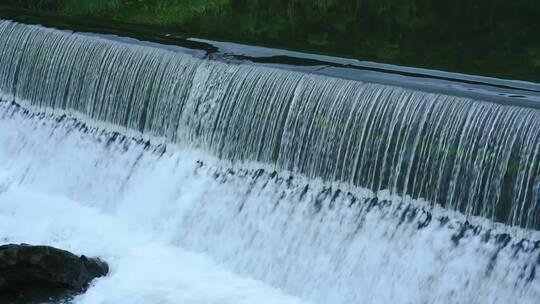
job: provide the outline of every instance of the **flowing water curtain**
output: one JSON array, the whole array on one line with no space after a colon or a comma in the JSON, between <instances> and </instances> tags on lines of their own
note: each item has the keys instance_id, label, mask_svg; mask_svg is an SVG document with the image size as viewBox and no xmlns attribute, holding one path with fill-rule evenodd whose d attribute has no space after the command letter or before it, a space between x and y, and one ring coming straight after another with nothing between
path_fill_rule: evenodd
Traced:
<instances>
[{"instance_id":1,"label":"flowing water curtain","mask_svg":"<svg viewBox=\"0 0 540 304\"><path fill-rule=\"evenodd\" d=\"M348 183L377 191L387 189L393 193L425 199L451 209L523 227L540 228L540 112L532 109L501 105L449 95L430 93L409 89L255 66L197 59L188 55L157 48L115 41L98 37L0 21L0 89L4 95L44 109L60 109L83 114L93 119L162 139L186 148L193 147L204 149L222 158L238 163L257 161L314 178Z\"/></svg>"}]
</instances>

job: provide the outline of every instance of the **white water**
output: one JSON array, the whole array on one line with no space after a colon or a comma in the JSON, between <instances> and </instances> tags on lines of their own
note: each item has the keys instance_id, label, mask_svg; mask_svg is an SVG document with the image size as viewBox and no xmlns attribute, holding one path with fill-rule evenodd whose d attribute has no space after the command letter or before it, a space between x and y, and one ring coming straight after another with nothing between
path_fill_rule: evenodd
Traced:
<instances>
[{"instance_id":1,"label":"white water","mask_svg":"<svg viewBox=\"0 0 540 304\"><path fill-rule=\"evenodd\" d=\"M102 257L108 261L112 269L108 277L96 280L88 292L76 299L75 303L139 303L143 304L154 303L287 303L293 304L302 302L262 283L235 275L204 254L193 253L173 246L154 231L142 231L137 226L121 217L103 213L99 210L86 207L61 195L54 195L17 185L11 185L0 196L0 229L3 242L27 243L52 245L78 253ZM3 171L4 178L9 178L10 172Z\"/></svg>"},{"instance_id":2,"label":"white water","mask_svg":"<svg viewBox=\"0 0 540 304\"><path fill-rule=\"evenodd\" d=\"M120 184L114 183L108 190L102 187L121 176L122 164L113 165L106 171L105 157L102 147L91 141L79 138L79 133L66 138L59 133L46 140L52 129L36 123L2 119L0 123L0 243L24 243L50 245L91 256L98 256L106 260L112 269L108 277L97 279L86 294L75 299L75 303L139 303L143 304L156 303L285 303L296 304L304 302L258 281L236 275L205 254L185 250L173 244L172 235L157 227L166 221L166 217L157 219L158 213L166 211L156 206L152 207L153 200L145 194L135 201L123 200L124 205L117 204L118 209L107 208L105 202L111 202L120 197L106 193ZM120 158L129 163L131 154L111 158L111 163ZM96 196L87 195L96 188L103 188ZM188 193L182 203L191 200ZM100 176L99 172L109 176Z\"/></svg>"},{"instance_id":3,"label":"white water","mask_svg":"<svg viewBox=\"0 0 540 304\"><path fill-rule=\"evenodd\" d=\"M85 133L70 119L56 120L52 117L28 115L7 103L0 103L0 239L4 242L42 243L61 247L78 253L103 257L112 265L111 275L101 279L83 296L76 300L80 303L297 303L302 302L283 293L316 303L539 303L540 285L538 278L528 279L538 266L539 250L530 252L515 251L509 246L501 249L492 241L482 242L480 236L466 235L457 246L451 240L458 226L441 226L435 221L422 229L415 228L422 215L399 225L402 211L397 210L399 204L367 210L363 201L351 205L351 196L341 195L334 200L322 194L323 185L311 180L309 190L305 191L305 181L296 179L289 182L254 171L237 171L233 174L220 169L216 160L199 152L182 151L159 153L159 148L146 149L130 139L108 142L110 135L93 129ZM517 241L521 235L534 238L535 233L501 227L499 231L510 232ZM357 198L372 196L370 191L352 190ZM489 265L496 253L496 258L491 271ZM197 160L204 160L202 168ZM265 285L247 277L263 281Z\"/></svg>"}]
</instances>

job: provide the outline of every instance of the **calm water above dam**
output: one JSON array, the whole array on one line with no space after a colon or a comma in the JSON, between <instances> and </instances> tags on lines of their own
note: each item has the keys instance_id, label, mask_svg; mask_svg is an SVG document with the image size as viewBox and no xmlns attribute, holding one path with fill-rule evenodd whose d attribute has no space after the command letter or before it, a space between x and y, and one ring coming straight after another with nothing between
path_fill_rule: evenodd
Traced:
<instances>
[{"instance_id":1,"label":"calm water above dam","mask_svg":"<svg viewBox=\"0 0 540 304\"><path fill-rule=\"evenodd\" d=\"M76 27L85 22L107 27L128 36L141 31L149 31L174 35L197 37L259 45L339 56L362 60L442 70L502 78L540 82L540 7L535 0L506 1L502 0L477 0L473 3L465 0L406 0L402 1L386 0L326 0L322 1L302 0L286 1L264 0L253 1L247 0L141 0L135 1L113 0L5 0L1 3L9 7L0 8L0 15L29 21L29 15L46 14L40 22L54 26ZM25 12L19 9L31 9Z\"/></svg>"}]
</instances>

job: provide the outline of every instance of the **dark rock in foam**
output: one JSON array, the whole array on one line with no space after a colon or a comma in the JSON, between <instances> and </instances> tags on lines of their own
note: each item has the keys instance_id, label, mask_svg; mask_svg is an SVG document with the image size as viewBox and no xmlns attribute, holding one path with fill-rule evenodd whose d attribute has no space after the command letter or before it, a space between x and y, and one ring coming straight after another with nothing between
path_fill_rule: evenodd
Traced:
<instances>
[{"instance_id":1,"label":"dark rock in foam","mask_svg":"<svg viewBox=\"0 0 540 304\"><path fill-rule=\"evenodd\" d=\"M12 244L0 246L0 300L9 302L15 299L21 300L27 297L43 297L48 298L60 295L67 296L83 292L87 289L90 282L95 278L105 276L108 272L108 265L100 259L78 256L66 251L47 246L33 246L25 244L17 245Z\"/></svg>"}]
</instances>

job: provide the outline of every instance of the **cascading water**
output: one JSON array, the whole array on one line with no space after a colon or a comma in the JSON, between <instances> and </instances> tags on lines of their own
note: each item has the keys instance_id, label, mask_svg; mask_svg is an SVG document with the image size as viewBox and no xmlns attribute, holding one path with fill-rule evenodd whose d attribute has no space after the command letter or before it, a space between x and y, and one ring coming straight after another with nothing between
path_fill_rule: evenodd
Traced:
<instances>
[{"instance_id":1,"label":"cascading water","mask_svg":"<svg viewBox=\"0 0 540 304\"><path fill-rule=\"evenodd\" d=\"M150 230L183 248L207 253L242 275L252 276L314 303L536 303L540 296L540 284L535 274L540 262L540 245L536 231L494 224L481 218L468 219L469 214L524 228L540 228L540 111L533 109L489 103L466 98L256 66L204 60L171 51L0 20L0 92L4 101L0 105L0 167L8 173L0 190L18 185L64 196ZM195 150L197 159L185 156ZM150 143L128 137L151 139Z\"/></svg>"},{"instance_id":2,"label":"cascading water","mask_svg":"<svg viewBox=\"0 0 540 304\"><path fill-rule=\"evenodd\" d=\"M163 137L167 142L204 149L221 158L233 161L254 161L271 164L279 168L330 181L340 181L377 190L388 189L393 192L440 203L447 208L485 217L514 225L539 228L540 222L540 152L540 113L536 110L492 104L458 97L427 93L406 89L252 66L227 64L196 59L189 56L149 47L124 44L103 39L67 33L3 21L0 25L1 49L1 69L0 88L5 96L12 96L22 104L69 111L130 130L137 130L148 136Z\"/></svg>"}]
</instances>

